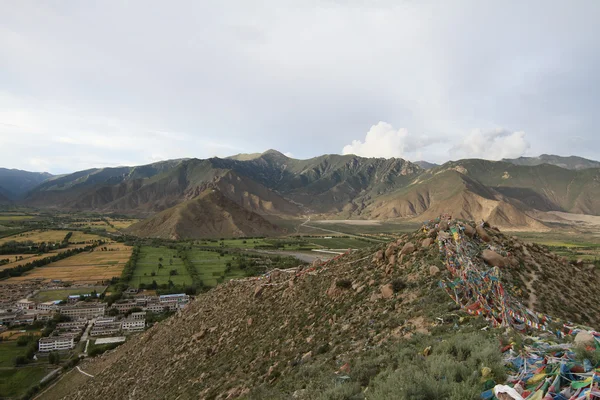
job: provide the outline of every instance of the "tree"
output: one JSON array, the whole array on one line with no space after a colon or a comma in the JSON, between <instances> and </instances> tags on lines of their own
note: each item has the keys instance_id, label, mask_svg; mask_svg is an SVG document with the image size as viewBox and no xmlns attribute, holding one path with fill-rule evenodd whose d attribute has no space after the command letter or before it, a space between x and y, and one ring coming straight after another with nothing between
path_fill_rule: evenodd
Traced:
<instances>
[{"instance_id":1,"label":"tree","mask_svg":"<svg viewBox=\"0 0 600 400\"><path fill-rule=\"evenodd\" d=\"M151 273L152 278L153 277L157 275L156 274L153 270Z\"/></svg>"},{"instance_id":2,"label":"tree","mask_svg":"<svg viewBox=\"0 0 600 400\"><path fill-rule=\"evenodd\" d=\"M60 362L60 355L56 352L51 352L48 357L48 360L50 364L53 364L58 365Z\"/></svg>"},{"instance_id":3,"label":"tree","mask_svg":"<svg viewBox=\"0 0 600 400\"><path fill-rule=\"evenodd\" d=\"M169 275L172 276L173 276L178 274L177 270L173 269L169 271Z\"/></svg>"}]
</instances>

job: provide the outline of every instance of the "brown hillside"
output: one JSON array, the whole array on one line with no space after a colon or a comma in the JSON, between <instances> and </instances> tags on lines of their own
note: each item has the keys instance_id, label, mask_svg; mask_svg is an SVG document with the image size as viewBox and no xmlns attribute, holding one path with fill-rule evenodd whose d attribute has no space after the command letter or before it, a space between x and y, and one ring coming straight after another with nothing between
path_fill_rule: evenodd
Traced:
<instances>
[{"instance_id":1,"label":"brown hillside","mask_svg":"<svg viewBox=\"0 0 600 400\"><path fill-rule=\"evenodd\" d=\"M176 239L219 237L268 236L282 233L281 229L269 222L259 215L240 206L215 189L207 189L198 196L159 213L145 220L139 222L127 228L127 232L137 236Z\"/></svg>"},{"instance_id":2,"label":"brown hillside","mask_svg":"<svg viewBox=\"0 0 600 400\"><path fill-rule=\"evenodd\" d=\"M527 215L528 207L518 201L506 197L496 191L481 184L458 171L452 170L446 170L435 175L426 180L417 182L403 190L377 200L367 208L366 213L372 218L412 218L418 221L428 220L442 214L447 214L463 219L480 221L484 220L496 226L511 229L543 230L547 229L542 223Z\"/></svg>"},{"instance_id":3,"label":"brown hillside","mask_svg":"<svg viewBox=\"0 0 600 400\"><path fill-rule=\"evenodd\" d=\"M497 339L493 332L483 333L479 328L488 324L479 317L471 317L459 310L438 283L451 277L445 268L437 242L449 243L451 232L440 225L441 232L431 231L402 236L397 243L357 251L314 270L273 272L271 284L254 280L232 281L201 295L183 311L126 343L112 353L81 363L81 369L96 376L81 381L81 374L74 374L78 381L68 381L43 395L42 399L128 398L133 399L219 399L243 397L253 399L289 399L364 398L364 392L374 399L384 399L386 387L400 399L413 399L416 393L425 393L428 398L477 399L481 392L481 365L490 365L495 381L504 379ZM569 265L540 246L525 244L496 230L479 227L473 238L461 237L471 254L471 261L483 266L482 251L493 249L502 255L501 280L507 292L535 310L563 319L599 326L600 308L595 295L600 284L600 274L591 267ZM432 372L413 372L412 368L424 368L423 351L433 351ZM454 360L460 347L473 345L463 358ZM439 359L444 343L451 343L448 357ZM440 373L443 362L453 374ZM406 379L405 386L392 386L400 379Z\"/></svg>"}]
</instances>

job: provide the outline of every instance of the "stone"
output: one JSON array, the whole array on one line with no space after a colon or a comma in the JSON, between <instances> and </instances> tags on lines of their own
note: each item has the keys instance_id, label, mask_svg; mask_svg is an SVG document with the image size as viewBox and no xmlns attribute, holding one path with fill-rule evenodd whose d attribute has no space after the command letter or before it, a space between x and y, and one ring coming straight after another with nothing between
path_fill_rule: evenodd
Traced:
<instances>
[{"instance_id":1,"label":"stone","mask_svg":"<svg viewBox=\"0 0 600 400\"><path fill-rule=\"evenodd\" d=\"M308 351L310 352L305 353L301 358L302 363L306 363L312 360L313 355L312 351Z\"/></svg>"},{"instance_id":2,"label":"stone","mask_svg":"<svg viewBox=\"0 0 600 400\"><path fill-rule=\"evenodd\" d=\"M576 346L581 347L594 346L595 341L594 337L590 332L581 330L583 331L578 332L576 336L575 337L574 342Z\"/></svg>"},{"instance_id":3,"label":"stone","mask_svg":"<svg viewBox=\"0 0 600 400\"><path fill-rule=\"evenodd\" d=\"M370 279L368 283L369 286L373 286L375 284L375 280L374 279Z\"/></svg>"},{"instance_id":4,"label":"stone","mask_svg":"<svg viewBox=\"0 0 600 400\"><path fill-rule=\"evenodd\" d=\"M430 238L427 238L423 240L421 244L421 247L426 248L430 246L433 242L434 241Z\"/></svg>"},{"instance_id":5,"label":"stone","mask_svg":"<svg viewBox=\"0 0 600 400\"><path fill-rule=\"evenodd\" d=\"M300 389L293 392L292 397L294 399L298 399L303 398L306 394L307 390L305 389Z\"/></svg>"},{"instance_id":6,"label":"stone","mask_svg":"<svg viewBox=\"0 0 600 400\"><path fill-rule=\"evenodd\" d=\"M248 326L251 326L253 322L253 318L249 318L247 321Z\"/></svg>"},{"instance_id":7,"label":"stone","mask_svg":"<svg viewBox=\"0 0 600 400\"><path fill-rule=\"evenodd\" d=\"M465 224L464 227L464 232L467 236L471 238L475 235L476 231L470 224Z\"/></svg>"},{"instance_id":8,"label":"stone","mask_svg":"<svg viewBox=\"0 0 600 400\"><path fill-rule=\"evenodd\" d=\"M396 262L396 256L395 254L393 255L389 258L389 265L393 266Z\"/></svg>"},{"instance_id":9,"label":"stone","mask_svg":"<svg viewBox=\"0 0 600 400\"><path fill-rule=\"evenodd\" d=\"M435 276L440 273L440 269L436 266L435 265L431 265L429 268L430 277L431 276Z\"/></svg>"},{"instance_id":10,"label":"stone","mask_svg":"<svg viewBox=\"0 0 600 400\"><path fill-rule=\"evenodd\" d=\"M409 242L405 244L400 252L401 255L409 254L413 253L416 249L414 244L410 242Z\"/></svg>"},{"instance_id":11,"label":"stone","mask_svg":"<svg viewBox=\"0 0 600 400\"><path fill-rule=\"evenodd\" d=\"M260 285L262 286L257 286L254 291L254 298L257 298L261 296L264 290L265 286Z\"/></svg>"},{"instance_id":12,"label":"stone","mask_svg":"<svg viewBox=\"0 0 600 400\"><path fill-rule=\"evenodd\" d=\"M394 293L393 288L391 284L387 284L382 286L381 285L380 290L381 296L386 299L392 298Z\"/></svg>"},{"instance_id":13,"label":"stone","mask_svg":"<svg viewBox=\"0 0 600 400\"><path fill-rule=\"evenodd\" d=\"M508 264L506 258L497 253L496 252L489 249L485 249L482 253L482 257L489 265L497 267L504 267Z\"/></svg>"},{"instance_id":14,"label":"stone","mask_svg":"<svg viewBox=\"0 0 600 400\"><path fill-rule=\"evenodd\" d=\"M386 275L390 275L393 271L393 265L391 264L387 264L384 272L385 272Z\"/></svg>"},{"instance_id":15,"label":"stone","mask_svg":"<svg viewBox=\"0 0 600 400\"><path fill-rule=\"evenodd\" d=\"M378 262L384 259L384 254L383 250L380 250L376 252L373 257L373 262L377 263Z\"/></svg>"},{"instance_id":16,"label":"stone","mask_svg":"<svg viewBox=\"0 0 600 400\"><path fill-rule=\"evenodd\" d=\"M487 232L482 226L478 225L476 228L476 231L479 236L480 236L482 240L486 242L490 242L491 240L491 238Z\"/></svg>"},{"instance_id":17,"label":"stone","mask_svg":"<svg viewBox=\"0 0 600 400\"><path fill-rule=\"evenodd\" d=\"M359 286L356 290L357 295L358 294L362 293L365 289L365 285L363 285Z\"/></svg>"},{"instance_id":18,"label":"stone","mask_svg":"<svg viewBox=\"0 0 600 400\"><path fill-rule=\"evenodd\" d=\"M583 259L579 258L581 259L577 259L577 261L575 263L576 266L581 267L582 267L584 263Z\"/></svg>"},{"instance_id":19,"label":"stone","mask_svg":"<svg viewBox=\"0 0 600 400\"><path fill-rule=\"evenodd\" d=\"M397 247L397 246L394 242L387 247L385 254L386 259L388 259L393 255L395 254Z\"/></svg>"}]
</instances>

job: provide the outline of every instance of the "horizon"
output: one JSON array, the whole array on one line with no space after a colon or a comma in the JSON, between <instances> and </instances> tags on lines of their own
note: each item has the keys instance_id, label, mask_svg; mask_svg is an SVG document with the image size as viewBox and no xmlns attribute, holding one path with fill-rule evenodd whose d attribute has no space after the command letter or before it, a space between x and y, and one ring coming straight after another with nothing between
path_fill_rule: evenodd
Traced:
<instances>
[{"instance_id":1,"label":"horizon","mask_svg":"<svg viewBox=\"0 0 600 400\"><path fill-rule=\"evenodd\" d=\"M82 170L75 170L57 173L53 173L48 171L41 171L25 170L18 168L5 167L0 165L0 169L5 169L10 170L52 175L53 177L70 175L70 174L91 169L117 168L136 167L155 164L163 162L195 159L200 160L204 160L212 158L218 158L223 159L236 156L257 154L262 155L270 151L274 151L290 159L297 160L308 160L324 156L336 155L345 156L354 156L362 158L375 158L388 160L391 159L402 159L410 162L414 164L421 162L429 163L437 166L441 166L449 162L453 162L470 159L477 160L482 160L494 162L505 162L506 159L494 160L490 160L483 158L474 157L470 158L452 159L447 160L441 163L437 163L422 159L420 160L411 160L401 157L366 157L355 154L345 154L329 153L307 158L297 158L286 154L276 149L268 149L264 151L253 153L239 153L221 157L217 156L213 156L205 158L191 157L187 157L159 160L142 164L122 165L90 167ZM600 162L596 160L583 157L576 155L568 155L548 154L544 153L536 156L524 156L516 157L513 159L524 158L539 158L543 156L555 156L564 158L575 157L582 158L587 160Z\"/></svg>"},{"instance_id":2,"label":"horizon","mask_svg":"<svg viewBox=\"0 0 600 400\"><path fill-rule=\"evenodd\" d=\"M391 157L440 163L463 158L501 159L540 154L573 154L597 160L600 138L596 133L596 106L600 101L600 80L595 72L600 66L600 30L594 17L600 10L600 3L585 0L578 6L510 1L495 4L464 0L455 3L411 2L343 3L319 1L310 4L267 1L262 4L203 2L159 3L152 7L135 0L126 4L108 3L92 4L69 1L57 3L11 2L0 5L0 51L4 56L0 71L0 155L5 165L24 170L43 170L56 174L98 167L146 164L165 159L223 157L272 147L301 160L324 154L355 154L365 157Z\"/></svg>"}]
</instances>

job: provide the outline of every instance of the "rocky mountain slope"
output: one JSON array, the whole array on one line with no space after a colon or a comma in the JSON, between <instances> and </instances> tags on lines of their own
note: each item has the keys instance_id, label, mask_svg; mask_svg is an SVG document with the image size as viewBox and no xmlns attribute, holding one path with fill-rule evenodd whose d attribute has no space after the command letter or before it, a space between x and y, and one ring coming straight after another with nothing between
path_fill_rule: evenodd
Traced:
<instances>
[{"instance_id":1,"label":"rocky mountain slope","mask_svg":"<svg viewBox=\"0 0 600 400\"><path fill-rule=\"evenodd\" d=\"M232 281L201 295L183 311L143 333L102 358L87 360L79 366L95 377L83 379L80 374L44 394L41 399L127 398L132 399L271 399L386 398L411 399L420 398L477 399L488 384L502 383L506 378L501 362L499 336L504 330L481 331L481 327L499 324L512 327L511 339L530 329L517 315L534 320L536 328L548 323L547 330L561 329L563 321L581 322L594 326L600 325L600 308L595 295L600 284L600 272L592 266L572 265L538 245L524 243L488 227L442 220L384 246L359 250L313 268L270 272L269 278ZM494 312L488 313L472 290L444 290L460 284L455 268L470 268L468 272L497 277L482 284L503 286L500 297L489 292L485 296ZM553 318L542 317L537 313L549 314ZM524 311L527 306L536 312Z\"/></svg>"},{"instance_id":2,"label":"rocky mountain slope","mask_svg":"<svg viewBox=\"0 0 600 400\"><path fill-rule=\"evenodd\" d=\"M537 157L521 157L514 159L503 159L502 161L508 162L516 165L529 166L534 166L543 164L547 164L556 166L567 169L580 170L590 168L600 168L600 162L583 158L582 157L572 156L565 157L553 155L543 154Z\"/></svg>"},{"instance_id":3,"label":"rocky mountain slope","mask_svg":"<svg viewBox=\"0 0 600 400\"><path fill-rule=\"evenodd\" d=\"M179 204L133 225L126 229L127 233L142 237L153 237L177 240L184 238L206 238L257 236L271 236L284 233L281 229L266 220L261 216L237 204L224 195L218 190L209 188L192 199Z\"/></svg>"}]
</instances>

